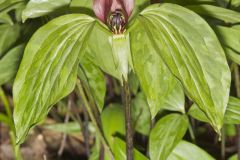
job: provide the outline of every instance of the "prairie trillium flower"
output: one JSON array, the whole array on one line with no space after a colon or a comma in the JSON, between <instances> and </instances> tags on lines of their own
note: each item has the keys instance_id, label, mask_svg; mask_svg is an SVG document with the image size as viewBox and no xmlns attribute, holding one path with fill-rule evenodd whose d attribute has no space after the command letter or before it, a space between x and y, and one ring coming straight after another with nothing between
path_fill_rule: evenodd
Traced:
<instances>
[{"instance_id":1,"label":"prairie trillium flower","mask_svg":"<svg viewBox=\"0 0 240 160\"><path fill-rule=\"evenodd\" d=\"M125 32L126 28L125 28L134 7L134 0L94 0L93 9L96 15L101 21L107 25L108 25L109 29L115 34L121 34Z\"/></svg>"}]
</instances>

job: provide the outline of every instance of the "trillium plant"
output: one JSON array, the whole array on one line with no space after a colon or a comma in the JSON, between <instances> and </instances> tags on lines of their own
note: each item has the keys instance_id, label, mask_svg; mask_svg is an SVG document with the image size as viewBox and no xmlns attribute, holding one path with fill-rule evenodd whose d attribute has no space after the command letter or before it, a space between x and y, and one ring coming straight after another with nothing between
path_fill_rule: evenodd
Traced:
<instances>
[{"instance_id":1,"label":"trillium plant","mask_svg":"<svg viewBox=\"0 0 240 160\"><path fill-rule=\"evenodd\" d=\"M37 125L43 123L53 106L62 102L64 97L69 95L88 111L94 130L95 136L94 150L99 154L102 145L105 159L128 160L136 159L167 160L179 159L188 160L199 159L188 153L186 148L191 148L202 159L214 159L195 145L183 140L188 130L193 140L194 136L189 119L196 119L210 124L216 135L221 139L224 124L236 124L240 122L239 108L240 100L230 96L231 73L229 65L234 69L240 61L239 55L240 51L239 40L235 40L235 35L240 35L240 13L223 7L228 5L209 0L209 3L175 0L167 0L160 3L152 3L148 0L43 0L31 0L26 3L22 0L7 1L0 4L0 18L12 9L16 10L16 24L8 26L18 26L12 30L11 34L21 30L21 35L26 33L20 29L20 25L29 25L33 32L23 43L8 54L3 55L0 47L0 80L1 85L14 78L13 89L13 104L14 108L12 130L17 146L23 143L32 128ZM105 98L106 93L110 92L106 87L111 85L120 86L118 94L121 104L115 105L109 103L109 99ZM147 146L145 150L138 146L134 140L135 132L148 137ZM6 68L1 68L2 63L10 56L20 53L16 61L6 61L15 68L6 73ZM35 28L29 24L38 19L42 20Z\"/></svg>"}]
</instances>

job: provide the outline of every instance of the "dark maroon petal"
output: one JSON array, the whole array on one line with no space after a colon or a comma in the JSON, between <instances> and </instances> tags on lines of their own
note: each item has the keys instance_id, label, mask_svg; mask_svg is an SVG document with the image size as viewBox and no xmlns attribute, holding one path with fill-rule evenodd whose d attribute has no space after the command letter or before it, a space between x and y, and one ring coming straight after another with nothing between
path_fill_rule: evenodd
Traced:
<instances>
[{"instance_id":1,"label":"dark maroon petal","mask_svg":"<svg viewBox=\"0 0 240 160\"><path fill-rule=\"evenodd\" d=\"M129 15L127 16L130 17L133 10L135 4L135 0L119 0L122 1L123 6L124 4L124 8L125 12Z\"/></svg>"},{"instance_id":2,"label":"dark maroon petal","mask_svg":"<svg viewBox=\"0 0 240 160\"><path fill-rule=\"evenodd\" d=\"M112 5L112 1L114 0L94 0L93 5L93 9L95 14L102 22L106 23L107 17L110 11Z\"/></svg>"}]
</instances>

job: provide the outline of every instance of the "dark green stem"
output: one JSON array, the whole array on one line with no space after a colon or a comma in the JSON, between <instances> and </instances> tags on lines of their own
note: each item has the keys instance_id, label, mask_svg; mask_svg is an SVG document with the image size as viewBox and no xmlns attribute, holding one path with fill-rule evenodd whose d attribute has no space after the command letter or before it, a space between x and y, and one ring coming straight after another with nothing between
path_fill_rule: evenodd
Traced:
<instances>
[{"instance_id":1,"label":"dark green stem","mask_svg":"<svg viewBox=\"0 0 240 160\"><path fill-rule=\"evenodd\" d=\"M124 101L125 115L125 120L126 136L126 146L127 160L133 160L133 140L132 129L131 112L131 98L129 86L127 81L123 78L123 97Z\"/></svg>"},{"instance_id":2,"label":"dark green stem","mask_svg":"<svg viewBox=\"0 0 240 160\"><path fill-rule=\"evenodd\" d=\"M221 130L221 159L224 160L225 158L225 130L224 125Z\"/></svg>"}]
</instances>

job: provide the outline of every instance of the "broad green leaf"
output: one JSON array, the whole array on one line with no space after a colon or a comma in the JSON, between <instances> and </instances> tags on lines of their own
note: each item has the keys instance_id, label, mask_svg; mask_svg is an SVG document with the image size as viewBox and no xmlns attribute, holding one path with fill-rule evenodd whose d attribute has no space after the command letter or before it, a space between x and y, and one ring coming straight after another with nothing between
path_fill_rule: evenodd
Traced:
<instances>
[{"instance_id":1,"label":"broad green leaf","mask_svg":"<svg viewBox=\"0 0 240 160\"><path fill-rule=\"evenodd\" d=\"M229 90L231 78L230 72L224 52L215 34L208 24L199 16L190 10L174 4L155 4L145 9L138 18L139 23L138 26L144 26L145 30L155 49L159 54L170 70L182 83L186 93L207 115L210 120L212 125L216 132L220 132L223 123L223 119L227 104L229 94Z\"/></svg>"},{"instance_id":2,"label":"broad green leaf","mask_svg":"<svg viewBox=\"0 0 240 160\"><path fill-rule=\"evenodd\" d=\"M195 118L195 119L205 122L210 123L210 121L207 117L203 111L201 111L201 109L195 104L193 104L188 112L188 114Z\"/></svg>"},{"instance_id":3,"label":"broad green leaf","mask_svg":"<svg viewBox=\"0 0 240 160\"><path fill-rule=\"evenodd\" d=\"M224 45L225 52L227 55L228 59L229 59L238 64L240 64L240 53L239 53L232 49L228 47L225 47Z\"/></svg>"},{"instance_id":4,"label":"broad green leaf","mask_svg":"<svg viewBox=\"0 0 240 160\"><path fill-rule=\"evenodd\" d=\"M27 4L25 9L23 10L22 15L22 20L24 23L27 19L31 18L35 18L50 14L51 13L57 10L59 10L63 8L68 6L70 4L71 0L30 0Z\"/></svg>"},{"instance_id":5,"label":"broad green leaf","mask_svg":"<svg viewBox=\"0 0 240 160\"><path fill-rule=\"evenodd\" d=\"M24 0L2 0L0 3L0 14L4 12L5 13L6 13L12 9L14 9L18 7L20 5L24 3Z\"/></svg>"},{"instance_id":6,"label":"broad green leaf","mask_svg":"<svg viewBox=\"0 0 240 160\"><path fill-rule=\"evenodd\" d=\"M13 22L9 14L7 13L3 13L5 14L0 14L0 23L6 23L10 25L13 25Z\"/></svg>"},{"instance_id":7,"label":"broad green leaf","mask_svg":"<svg viewBox=\"0 0 240 160\"><path fill-rule=\"evenodd\" d=\"M214 160L214 158L208 154L208 153L197 146L191 143L181 140L178 144L174 149L170 155L167 160Z\"/></svg>"},{"instance_id":8,"label":"broad green leaf","mask_svg":"<svg viewBox=\"0 0 240 160\"><path fill-rule=\"evenodd\" d=\"M202 5L195 5L185 6L189 9L195 12L200 15L209 17L221 20L227 23L239 23L240 21L240 12L239 12L224 8L215 6L213 5L208 5L204 4Z\"/></svg>"},{"instance_id":9,"label":"broad green leaf","mask_svg":"<svg viewBox=\"0 0 240 160\"><path fill-rule=\"evenodd\" d=\"M96 65L100 67L103 71L120 80L123 78L119 76L121 75L120 74L115 66L115 63L113 57L112 47L109 41L110 37L111 39L111 34L108 30L103 28L99 23L96 23L90 35L88 42L87 41L86 55L88 58L90 60Z\"/></svg>"},{"instance_id":10,"label":"broad green leaf","mask_svg":"<svg viewBox=\"0 0 240 160\"><path fill-rule=\"evenodd\" d=\"M228 104L224 118L224 123L227 124L240 124L240 100L239 98L231 97L230 96ZM204 122L209 122L209 120L204 113L204 112L201 111L195 103L194 105L192 105L188 113L188 114L197 119Z\"/></svg>"},{"instance_id":11,"label":"broad green leaf","mask_svg":"<svg viewBox=\"0 0 240 160\"><path fill-rule=\"evenodd\" d=\"M188 120L186 115L174 114L170 114L160 119L155 125L151 131L149 141L149 150L150 158L153 160L166 160L172 151L179 142L183 137L188 127Z\"/></svg>"},{"instance_id":12,"label":"broad green leaf","mask_svg":"<svg viewBox=\"0 0 240 160\"><path fill-rule=\"evenodd\" d=\"M14 114L14 118L17 140L18 143L22 143L30 128L34 126L39 122L45 118L48 112L54 104L67 95L74 89L77 76L77 72L79 61L83 54L88 35L91 30L95 20L87 15L77 14L70 14L54 19L39 29L33 36L27 45L25 49L24 55L13 86Z\"/></svg>"},{"instance_id":13,"label":"broad green leaf","mask_svg":"<svg viewBox=\"0 0 240 160\"><path fill-rule=\"evenodd\" d=\"M230 96L227 109L225 114L224 121L225 123L230 124L240 124L240 100L239 98L231 97Z\"/></svg>"},{"instance_id":14,"label":"broad green leaf","mask_svg":"<svg viewBox=\"0 0 240 160\"><path fill-rule=\"evenodd\" d=\"M216 1L218 0L164 0L164 3L173 3L183 6L197 4L212 4L216 5L217 4Z\"/></svg>"},{"instance_id":15,"label":"broad green leaf","mask_svg":"<svg viewBox=\"0 0 240 160\"><path fill-rule=\"evenodd\" d=\"M137 94L140 86L139 80L137 76L134 72L130 72L128 81L130 90L135 96Z\"/></svg>"},{"instance_id":16,"label":"broad green leaf","mask_svg":"<svg viewBox=\"0 0 240 160\"><path fill-rule=\"evenodd\" d=\"M215 26L214 29L219 38L219 39L223 46L228 57L235 62L239 64L240 64L240 58L239 60L240 52L240 27L238 26L229 27L219 26Z\"/></svg>"},{"instance_id":17,"label":"broad green leaf","mask_svg":"<svg viewBox=\"0 0 240 160\"><path fill-rule=\"evenodd\" d=\"M66 123L62 123L52 124L43 125L43 128L54 131L63 133L68 134L79 134L81 131L80 124L76 122L70 122ZM91 133L95 133L95 129L93 125L90 122L88 125L88 128Z\"/></svg>"},{"instance_id":18,"label":"broad green leaf","mask_svg":"<svg viewBox=\"0 0 240 160\"><path fill-rule=\"evenodd\" d=\"M114 145L113 149L114 157L115 160L124 160L128 159L126 157L126 143L124 141L117 137L115 137L114 140ZM138 151L139 150L134 149L133 151L133 155L134 159L139 160L148 160L148 158L143 155L143 154Z\"/></svg>"},{"instance_id":19,"label":"broad green leaf","mask_svg":"<svg viewBox=\"0 0 240 160\"><path fill-rule=\"evenodd\" d=\"M93 4L93 0L71 0L70 7L71 11L74 12L80 12L87 13L91 15L94 15L92 8Z\"/></svg>"},{"instance_id":20,"label":"broad green leaf","mask_svg":"<svg viewBox=\"0 0 240 160\"><path fill-rule=\"evenodd\" d=\"M8 50L13 46L18 39L20 35L20 26L18 25L14 25L2 24L4 25L0 25L0 58L2 58L7 51Z\"/></svg>"},{"instance_id":21,"label":"broad green leaf","mask_svg":"<svg viewBox=\"0 0 240 160\"><path fill-rule=\"evenodd\" d=\"M139 132L143 134L144 135L149 135L151 122L151 117L149 107L146 98L143 93L138 93L134 99L132 99L131 107L132 111L132 122L134 126L134 129Z\"/></svg>"},{"instance_id":22,"label":"broad green leaf","mask_svg":"<svg viewBox=\"0 0 240 160\"><path fill-rule=\"evenodd\" d=\"M231 0L231 7L239 7L240 5L240 0Z\"/></svg>"},{"instance_id":23,"label":"broad green leaf","mask_svg":"<svg viewBox=\"0 0 240 160\"><path fill-rule=\"evenodd\" d=\"M110 105L106 107L103 111L101 115L101 119L103 128L104 134L106 138L109 143L110 147L113 148L114 140L114 135L118 133L118 134L125 135L125 123L123 107L121 105L117 104L110 104Z\"/></svg>"},{"instance_id":24,"label":"broad green leaf","mask_svg":"<svg viewBox=\"0 0 240 160\"><path fill-rule=\"evenodd\" d=\"M139 25L130 32L131 42L132 60L133 58L134 69L139 79L142 88L147 98L152 118L154 118L160 109L165 109L183 112L184 114L184 94L181 85L172 74L164 63L161 58L155 50L153 45L144 28L141 24L137 24Z\"/></svg>"},{"instance_id":25,"label":"broad green leaf","mask_svg":"<svg viewBox=\"0 0 240 160\"><path fill-rule=\"evenodd\" d=\"M24 49L24 45L19 45L12 49L1 59L0 60L0 85L1 85L13 79L15 76L18 70L19 65L22 58L23 51Z\"/></svg>"},{"instance_id":26,"label":"broad green leaf","mask_svg":"<svg viewBox=\"0 0 240 160\"><path fill-rule=\"evenodd\" d=\"M80 72L80 77L82 81L84 81L87 86L89 87L90 93L93 97L96 102L98 108L100 112L101 112L104 105L105 96L106 92L106 81L104 75L100 69L89 60L85 57L81 59L80 64L81 67L79 69L81 73Z\"/></svg>"},{"instance_id":27,"label":"broad green leaf","mask_svg":"<svg viewBox=\"0 0 240 160\"><path fill-rule=\"evenodd\" d=\"M73 7L78 7L90 9L92 10L93 0L71 0L71 2L70 6Z\"/></svg>"}]
</instances>

